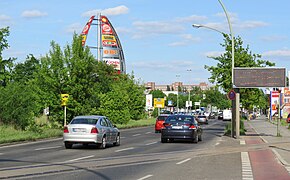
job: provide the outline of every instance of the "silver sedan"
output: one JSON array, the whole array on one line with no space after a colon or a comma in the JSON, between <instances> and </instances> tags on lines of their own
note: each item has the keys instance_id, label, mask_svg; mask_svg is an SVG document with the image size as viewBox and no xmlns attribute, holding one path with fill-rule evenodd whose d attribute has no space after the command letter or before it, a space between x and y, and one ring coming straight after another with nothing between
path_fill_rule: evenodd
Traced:
<instances>
[{"instance_id":1,"label":"silver sedan","mask_svg":"<svg viewBox=\"0 0 290 180\"><path fill-rule=\"evenodd\" d=\"M108 143L111 144L118 146L120 145L120 131L113 125L109 119L105 116L89 115L91 116L77 116L74 118L72 120L68 125L64 127L63 136L63 140L65 147L65 148L70 149L72 148L73 144L81 144L85 145L92 144L97 144L99 148L104 149Z\"/></svg>"}]
</instances>

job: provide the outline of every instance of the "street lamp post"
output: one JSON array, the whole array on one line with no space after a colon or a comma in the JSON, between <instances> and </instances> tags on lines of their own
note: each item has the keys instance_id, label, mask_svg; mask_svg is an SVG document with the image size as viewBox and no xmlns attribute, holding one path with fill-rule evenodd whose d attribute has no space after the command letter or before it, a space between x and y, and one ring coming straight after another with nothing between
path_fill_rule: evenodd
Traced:
<instances>
[{"instance_id":1,"label":"street lamp post","mask_svg":"<svg viewBox=\"0 0 290 180\"><path fill-rule=\"evenodd\" d=\"M240 127L240 123L239 104L240 98L239 93L239 89L235 89L236 93L236 97L232 102L232 122L231 120L232 127L231 132L231 136L234 137L234 131L236 128L236 138L238 139L240 135L240 130L239 132ZM234 46L234 36L230 19L226 10L226 9L221 0L218 0L223 9L227 19L229 26L231 37L232 55L231 70L231 74L232 76L231 79L233 89L235 87L234 82L234 66L235 68L234 61ZM196 28L204 27L218 32L224 35L224 33L214 28L202 25L195 24L191 25Z\"/></svg>"},{"instance_id":2,"label":"street lamp post","mask_svg":"<svg viewBox=\"0 0 290 180\"><path fill-rule=\"evenodd\" d=\"M187 106L188 110L187 110L189 114L191 109L190 99L190 95L191 87L189 89L188 102L188 108ZM189 73L193 71L191 69L187 69L187 73L188 71Z\"/></svg>"},{"instance_id":3,"label":"street lamp post","mask_svg":"<svg viewBox=\"0 0 290 180\"><path fill-rule=\"evenodd\" d=\"M179 112L179 84L178 80L180 76L181 75L176 75L177 81L177 112Z\"/></svg>"},{"instance_id":4,"label":"street lamp post","mask_svg":"<svg viewBox=\"0 0 290 180\"><path fill-rule=\"evenodd\" d=\"M201 27L213 30L219 32L217 33L225 34L223 32L219 30L212 27L206 26L207 25L196 24L192 24L192 27L197 28L201 28Z\"/></svg>"}]
</instances>

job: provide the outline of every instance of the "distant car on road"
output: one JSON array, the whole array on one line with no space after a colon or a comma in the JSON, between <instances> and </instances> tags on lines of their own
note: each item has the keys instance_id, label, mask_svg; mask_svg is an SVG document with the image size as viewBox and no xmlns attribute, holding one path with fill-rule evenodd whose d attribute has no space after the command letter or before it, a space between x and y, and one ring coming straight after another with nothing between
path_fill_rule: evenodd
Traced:
<instances>
[{"instance_id":1,"label":"distant car on road","mask_svg":"<svg viewBox=\"0 0 290 180\"><path fill-rule=\"evenodd\" d=\"M208 117L208 119L215 119L216 115L214 112L211 112Z\"/></svg>"},{"instance_id":2,"label":"distant car on road","mask_svg":"<svg viewBox=\"0 0 290 180\"><path fill-rule=\"evenodd\" d=\"M230 120L232 119L232 111L230 110L223 110L223 121Z\"/></svg>"},{"instance_id":3,"label":"distant car on road","mask_svg":"<svg viewBox=\"0 0 290 180\"><path fill-rule=\"evenodd\" d=\"M176 139L186 139L191 141L195 143L202 140L202 129L201 127L195 119L194 116L188 115L171 115L165 120L164 125L164 126L161 131L161 142L164 143L168 142L168 140L172 142Z\"/></svg>"},{"instance_id":4,"label":"distant car on road","mask_svg":"<svg viewBox=\"0 0 290 180\"><path fill-rule=\"evenodd\" d=\"M196 116L196 121L197 119L198 123L203 124L208 124L208 120L207 116L203 115L200 115Z\"/></svg>"},{"instance_id":5,"label":"distant car on road","mask_svg":"<svg viewBox=\"0 0 290 180\"><path fill-rule=\"evenodd\" d=\"M156 118L155 127L155 133L161 132L161 130L163 126L163 124L165 120L170 114L161 114Z\"/></svg>"},{"instance_id":6,"label":"distant car on road","mask_svg":"<svg viewBox=\"0 0 290 180\"><path fill-rule=\"evenodd\" d=\"M107 144L112 144L118 146L120 145L120 133L116 126L114 126L110 120L107 117L103 116L91 115L89 116L77 116L74 118L72 120L68 125L64 127L63 136L63 140L65 147L65 148L70 149L73 147L73 144L82 144L86 146L86 145L91 144L97 144L99 148L104 149L105 149Z\"/></svg>"},{"instance_id":7,"label":"distant car on road","mask_svg":"<svg viewBox=\"0 0 290 180\"><path fill-rule=\"evenodd\" d=\"M223 113L221 112L219 112L218 116L218 120L223 120Z\"/></svg>"}]
</instances>

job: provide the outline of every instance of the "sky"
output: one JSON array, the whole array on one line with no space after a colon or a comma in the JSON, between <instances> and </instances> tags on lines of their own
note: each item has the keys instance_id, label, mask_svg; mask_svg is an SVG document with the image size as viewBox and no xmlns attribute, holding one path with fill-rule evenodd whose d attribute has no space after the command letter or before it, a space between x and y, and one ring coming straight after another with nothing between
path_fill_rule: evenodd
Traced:
<instances>
[{"instance_id":1,"label":"sky","mask_svg":"<svg viewBox=\"0 0 290 180\"><path fill-rule=\"evenodd\" d=\"M223 36L216 31L206 28L193 28L191 24L199 24L216 29L230 35L229 25L222 7L218 0L183 0L177 1L157 0L58 0L0 0L0 28L9 26L10 34L8 38L9 49L3 51L3 58L16 57L16 63L23 63L28 55L32 54L36 57L44 56L49 52L51 40L63 47L71 43L74 33L80 34L83 28L90 17L99 13L108 17L117 32L122 45L125 57L127 73L132 74L141 82L156 82L156 84L164 85L179 81L185 84L198 84L202 82L209 83L208 79L211 75L203 66L215 66L217 62L209 57L221 55L224 51L220 44L223 43ZM261 54L263 59L276 63L276 67L286 67L287 72L290 65L290 27L289 23L290 13L289 9L290 5L290 0L267 1L263 0L222 0L230 19L234 36L239 36L243 41L244 47L249 46L249 50L255 54ZM97 38L90 32L88 38L92 41Z\"/></svg>"}]
</instances>

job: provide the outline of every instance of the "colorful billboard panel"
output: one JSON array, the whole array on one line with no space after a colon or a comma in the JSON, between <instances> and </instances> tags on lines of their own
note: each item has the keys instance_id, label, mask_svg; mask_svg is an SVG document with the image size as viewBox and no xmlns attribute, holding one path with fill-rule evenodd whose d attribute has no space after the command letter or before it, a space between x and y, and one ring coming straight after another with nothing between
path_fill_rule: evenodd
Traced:
<instances>
[{"instance_id":1,"label":"colorful billboard panel","mask_svg":"<svg viewBox=\"0 0 290 180\"><path fill-rule=\"evenodd\" d=\"M279 92L277 91L271 91L271 107L270 112L271 110L271 116L272 116L277 112L278 114L277 107L279 103Z\"/></svg>"},{"instance_id":2,"label":"colorful billboard panel","mask_svg":"<svg viewBox=\"0 0 290 180\"><path fill-rule=\"evenodd\" d=\"M87 38L87 35L89 31L91 24L94 19L95 16L92 16L88 21L83 30L81 34L82 36L82 46L84 46Z\"/></svg>"},{"instance_id":3,"label":"colorful billboard panel","mask_svg":"<svg viewBox=\"0 0 290 180\"><path fill-rule=\"evenodd\" d=\"M117 44L115 36L111 35L102 35L102 42L103 46L117 46Z\"/></svg>"},{"instance_id":4,"label":"colorful billboard panel","mask_svg":"<svg viewBox=\"0 0 290 180\"><path fill-rule=\"evenodd\" d=\"M119 50L115 48L104 47L103 50L103 56L104 58L115 57L119 57Z\"/></svg>"},{"instance_id":5,"label":"colorful billboard panel","mask_svg":"<svg viewBox=\"0 0 290 180\"><path fill-rule=\"evenodd\" d=\"M111 29L110 25L106 24L102 24L102 34L108 34L112 35L113 34L112 27Z\"/></svg>"},{"instance_id":6,"label":"colorful billboard panel","mask_svg":"<svg viewBox=\"0 0 290 180\"><path fill-rule=\"evenodd\" d=\"M115 68L113 69L115 69L119 71L121 69L120 64L120 60L118 59L102 59L104 60L106 64L111 65Z\"/></svg>"}]
</instances>

